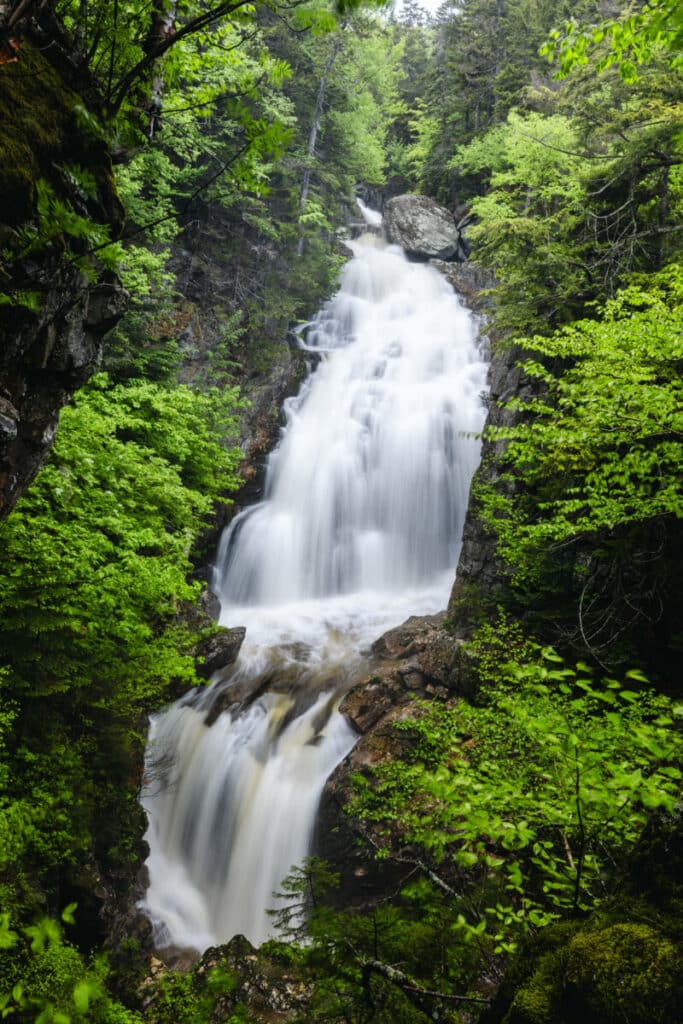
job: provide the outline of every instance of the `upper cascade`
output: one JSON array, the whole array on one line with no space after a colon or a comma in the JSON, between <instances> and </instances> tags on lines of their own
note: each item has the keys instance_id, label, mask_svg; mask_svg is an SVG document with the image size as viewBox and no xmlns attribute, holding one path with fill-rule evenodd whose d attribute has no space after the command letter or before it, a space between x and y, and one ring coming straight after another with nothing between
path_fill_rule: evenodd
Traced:
<instances>
[{"instance_id":1,"label":"upper cascade","mask_svg":"<svg viewBox=\"0 0 683 1024\"><path fill-rule=\"evenodd\" d=\"M227 541L220 592L226 605L267 605L361 591L412 588L455 566L471 477L479 457L479 443L471 436L482 428L484 411L480 396L485 386L486 367L476 345L476 324L443 278L432 268L409 263L402 251L368 235L350 244L356 256L344 268L339 292L322 310L306 333L305 347L326 355L297 399L289 404L283 440L269 462L264 503L238 517Z\"/></svg>"}]
</instances>

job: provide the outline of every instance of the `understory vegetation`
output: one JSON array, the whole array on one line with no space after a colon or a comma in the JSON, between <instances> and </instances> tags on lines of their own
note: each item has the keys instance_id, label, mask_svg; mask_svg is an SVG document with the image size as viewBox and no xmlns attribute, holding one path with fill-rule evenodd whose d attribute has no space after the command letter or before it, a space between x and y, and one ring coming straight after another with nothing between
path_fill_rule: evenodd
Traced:
<instances>
[{"instance_id":1,"label":"understory vegetation","mask_svg":"<svg viewBox=\"0 0 683 1024\"><path fill-rule=\"evenodd\" d=\"M106 340L102 368L63 411L50 459L0 530L0 1014L23 1024L249 1022L230 952L217 952L212 968L165 976L143 1009L144 957L134 938L105 953L101 909L127 897L141 861L142 813L137 803L147 713L199 684L193 652L216 627L198 610L197 547L238 486L244 394L288 352L286 334L328 295L343 260L335 228L357 218L353 189L370 199L410 191L432 196L453 212L476 267L492 274L485 315L493 349L518 367L519 386L484 432L484 470L475 482L470 509L494 544L500 587L493 596L470 588L454 602L447 627L466 650L472 681L467 698L450 692L419 703L396 727L398 755L357 776L347 811L365 855L385 880L375 896L345 908L336 871L314 857L284 880L279 940L247 955L306 994L287 1020L363 1024L672 1024L681 1005L680 668L683 646L682 450L683 426L683 12L675 1L559 3L543 0L447 0L433 17L410 0L393 16L356 3L61 2L0 4L0 304L23 319L40 309L47 285L35 268L44 255L94 281L117 272L131 296L128 311ZM60 84L57 67L79 68L82 95ZM59 119L40 120L45 90L58 96ZM121 202L104 209L104 193L113 187Z\"/></svg>"}]
</instances>

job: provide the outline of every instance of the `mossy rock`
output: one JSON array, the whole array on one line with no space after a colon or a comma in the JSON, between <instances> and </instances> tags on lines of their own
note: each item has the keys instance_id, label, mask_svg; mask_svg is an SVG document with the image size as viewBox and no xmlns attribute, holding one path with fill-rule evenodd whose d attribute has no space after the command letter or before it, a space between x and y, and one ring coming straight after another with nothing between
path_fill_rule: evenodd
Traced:
<instances>
[{"instance_id":1,"label":"mossy rock","mask_svg":"<svg viewBox=\"0 0 683 1024\"><path fill-rule=\"evenodd\" d=\"M495 1020L502 1020L502 1024L553 1024L557 1019L556 1008L564 974L568 947L579 926L577 922L564 922L544 929L530 942L519 951L514 969L510 973L500 995L509 1008L503 1016L496 1016Z\"/></svg>"},{"instance_id":2,"label":"mossy rock","mask_svg":"<svg viewBox=\"0 0 683 1024\"><path fill-rule=\"evenodd\" d=\"M544 930L521 951L492 1008L481 1020L487 1024L673 1024L678 1006L683 1005L683 959L675 943L660 930L648 924L625 922L596 927L601 918L595 918L587 927L572 923L553 926Z\"/></svg>"},{"instance_id":3,"label":"mossy rock","mask_svg":"<svg viewBox=\"0 0 683 1024\"><path fill-rule=\"evenodd\" d=\"M505 1024L550 1024L554 1018L552 1010L552 989L538 984L520 990L516 995L512 1006L504 1019Z\"/></svg>"},{"instance_id":4,"label":"mossy rock","mask_svg":"<svg viewBox=\"0 0 683 1024\"><path fill-rule=\"evenodd\" d=\"M620 923L599 931L579 934L571 941L567 955L566 973L562 998L565 1019L572 1024L669 1024L676 1019L676 1010L683 1005L683 958L671 941L649 925L634 923Z\"/></svg>"},{"instance_id":5,"label":"mossy rock","mask_svg":"<svg viewBox=\"0 0 683 1024\"><path fill-rule=\"evenodd\" d=\"M121 223L122 211L117 195L111 170L111 164L105 140L96 134L97 119L87 113L84 98L64 83L57 71L43 55L24 39L16 62L3 65L0 76L0 222L16 228L32 218L35 208L36 197L35 182L41 178L47 179L59 192L69 191L60 167L77 166L86 169L94 176L98 189L99 220L112 222L116 227ZM85 123L92 124L93 128L83 128Z\"/></svg>"}]
</instances>

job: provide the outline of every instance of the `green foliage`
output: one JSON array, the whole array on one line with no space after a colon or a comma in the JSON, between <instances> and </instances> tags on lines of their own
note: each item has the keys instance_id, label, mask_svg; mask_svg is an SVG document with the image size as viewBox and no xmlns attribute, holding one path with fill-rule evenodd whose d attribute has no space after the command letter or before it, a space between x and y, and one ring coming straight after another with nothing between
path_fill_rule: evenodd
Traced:
<instances>
[{"instance_id":1,"label":"green foliage","mask_svg":"<svg viewBox=\"0 0 683 1024\"><path fill-rule=\"evenodd\" d=\"M299 971L311 989L305 1020L343 1020L359 1024L370 1020L380 1024L416 1024L430 1019L439 1002L432 997L437 992L448 994L467 985L478 951L454 938L453 926L460 904L446 901L429 882L409 880L415 871L407 867L403 881L391 900L377 900L361 913L333 908L339 878L320 860L310 857L303 866L292 871L278 896L288 902L274 916L288 939L300 945L285 947L278 942L264 948L288 960L288 970ZM390 965L400 965L399 979L392 979ZM378 963L389 968L386 975L374 968ZM424 998L415 995L424 988Z\"/></svg>"},{"instance_id":2,"label":"green foliage","mask_svg":"<svg viewBox=\"0 0 683 1024\"><path fill-rule=\"evenodd\" d=\"M531 356L521 365L528 376L542 382L547 390L542 399L510 404L513 409L530 414L514 426L489 429L490 438L508 441L503 460L534 493L533 510L528 520L517 506L510 519L496 523L510 558L520 562L530 550L569 542L583 535L614 530L629 523L683 516L683 497L680 486L683 465L678 438L683 428L683 389L678 368L683 355L683 270L673 266L643 287L632 285L604 307L600 319L579 321L547 338L537 336L522 343Z\"/></svg>"},{"instance_id":3,"label":"green foliage","mask_svg":"<svg viewBox=\"0 0 683 1024\"><path fill-rule=\"evenodd\" d=\"M175 644L153 625L171 618L181 602L193 599L197 589L185 583L190 543L218 492L234 486L237 453L222 448L220 440L232 423L226 411L235 401L234 393L201 395L186 388L167 389L145 382L108 389L106 378L98 378L65 412L51 461L10 522L2 526L7 568L1 582L3 647L8 662L33 694L62 692L81 685L94 686L111 701L111 677L135 687L138 701L145 697L137 677L188 677L187 664L174 653Z\"/></svg>"},{"instance_id":4,"label":"green foliage","mask_svg":"<svg viewBox=\"0 0 683 1024\"><path fill-rule=\"evenodd\" d=\"M440 862L496 879L497 896L474 916L462 910L455 923L465 941L487 942L495 953L513 951L520 936L564 915L584 911L598 904L612 890L614 865L622 863L643 830L653 808L674 809L680 788L681 738L674 728L675 707L644 688L641 675L634 672L624 684L611 680L595 681L585 664L569 669L553 651L545 649L537 660L516 667L516 681L489 687L487 707L461 705L450 711L426 705L421 718L396 726L412 733L415 745L409 759L380 767L372 786L361 776L354 811L383 827L388 840L397 826L401 844L419 844ZM502 666L503 678L510 675L510 666Z\"/></svg>"},{"instance_id":5,"label":"green foliage","mask_svg":"<svg viewBox=\"0 0 683 1024\"><path fill-rule=\"evenodd\" d=\"M546 69L537 49L558 22L571 16L580 17L586 9L591 15L597 6L592 3L559 3L553 0L452 0L439 10L437 24L425 28L416 24L406 30L408 91L417 85L432 127L421 148L420 163L414 167L418 187L451 207L481 192L481 177L451 164L454 149L483 135L490 127L503 123L510 109L524 107L531 75L538 81ZM423 63L430 48L432 52L425 68ZM408 106L414 109L414 99L408 99Z\"/></svg>"},{"instance_id":6,"label":"green foliage","mask_svg":"<svg viewBox=\"0 0 683 1024\"><path fill-rule=\"evenodd\" d=\"M623 660L628 642L639 638L646 657L649 630L659 623L656 642L661 654L676 641L675 595L679 570L675 549L678 524L683 514L680 443L682 394L680 376L683 278L677 265L623 290L603 308L598 319L581 320L546 337L536 336L523 342L527 357L521 364L529 380L535 381L541 397L508 403L514 415L513 426L487 429L489 439L506 443L499 453L503 483L514 481L513 490L497 485L479 486L476 497L486 522L498 538L500 552L512 570L514 585L531 600L553 588L575 602L579 644L602 660Z\"/></svg>"},{"instance_id":7,"label":"green foliage","mask_svg":"<svg viewBox=\"0 0 683 1024\"><path fill-rule=\"evenodd\" d=\"M236 980L233 974L219 967L215 967L208 970L203 978L197 979L189 975L185 976L175 973L164 977L156 984L154 992L154 1019L163 1024L198 1024L203 1021L209 1021L219 999L235 988ZM237 1012L228 1019L228 1024L248 1024L248 1018Z\"/></svg>"},{"instance_id":8,"label":"green foliage","mask_svg":"<svg viewBox=\"0 0 683 1024\"><path fill-rule=\"evenodd\" d=\"M0 579L0 625L2 758L0 807L3 869L15 866L15 880L76 861L100 842L110 857L126 860L127 829L137 828L136 779L131 776L141 741L136 724L140 713L197 682L191 652L196 638L177 615L198 596L199 586L188 582L190 548L214 499L234 486L240 453L221 444L233 425L235 392L200 394L184 387L169 389L146 382L110 387L106 377L98 377L64 413L52 457L10 519L1 525L5 564Z\"/></svg>"},{"instance_id":9,"label":"green foliage","mask_svg":"<svg viewBox=\"0 0 683 1024\"><path fill-rule=\"evenodd\" d=\"M13 273L23 257L47 252L55 263L66 256L91 275L105 263L111 264L114 255L108 250L99 261L91 250L103 246L120 226L121 213L112 178L104 140L86 137L79 128L84 113L83 100L61 77L45 55L24 39L17 63L3 64L0 85L0 151L4 155L0 172L0 222L5 225L0 246L0 304L21 306L35 312L40 308L44 283L35 274Z\"/></svg>"},{"instance_id":10,"label":"green foliage","mask_svg":"<svg viewBox=\"0 0 683 1024\"><path fill-rule=\"evenodd\" d=\"M578 145L577 132L567 117L511 113L505 123L457 151L452 164L462 172L488 173L491 185L486 195L473 201L472 209L479 222L469 231L478 262L494 270L499 281L497 317L498 327L520 329L527 325L568 318L592 292L587 266L587 253L594 240L577 238L585 221L586 189L580 178L581 161L576 152Z\"/></svg>"},{"instance_id":11,"label":"green foliage","mask_svg":"<svg viewBox=\"0 0 683 1024\"><path fill-rule=\"evenodd\" d=\"M91 257L93 252L97 249L99 262L107 269L116 270L118 265L118 247L110 245L110 227L105 224L99 224L89 217L77 213L71 200L59 197L51 185L43 179L36 181L36 206L37 226L16 231L20 248L16 258L24 259L49 247L66 250L69 259L92 279L97 275L97 269ZM68 180L70 192L81 192L84 198L94 198L95 192L94 182L89 174L74 168L66 168L62 176Z\"/></svg>"},{"instance_id":12,"label":"green foliage","mask_svg":"<svg viewBox=\"0 0 683 1024\"><path fill-rule=\"evenodd\" d=\"M488 178L489 191L471 203L478 222L470 231L476 261L496 273L496 327L509 333L542 331L585 314L586 302L610 294L635 270L649 271L676 259L681 250L676 227L683 199L680 159L676 138L683 124L680 88L671 87L654 71L646 83L628 87L617 80L602 91L592 89L587 98L579 92L569 98L571 109L566 113L510 113L505 123L457 151L451 165L461 174L474 174ZM609 128L601 122L609 109ZM623 146L623 133L629 137L629 147Z\"/></svg>"},{"instance_id":13,"label":"green foliage","mask_svg":"<svg viewBox=\"0 0 683 1024\"><path fill-rule=\"evenodd\" d=\"M550 60L559 59L560 74L566 76L576 67L587 63L592 52L598 47L602 55L597 67L600 72L616 64L623 78L631 81L637 76L636 66L650 61L655 50L665 48L672 51L673 67L680 68L683 62L680 51L683 47L683 16L677 0L648 0L635 14L628 10L621 16L586 27L574 21L566 23L563 31L556 30L541 50Z\"/></svg>"},{"instance_id":14,"label":"green foliage","mask_svg":"<svg viewBox=\"0 0 683 1024\"><path fill-rule=\"evenodd\" d=\"M142 1017L107 996L105 985L109 970L106 960L101 956L88 965L74 946L65 940L60 922L50 918L42 918L35 924L22 928L21 935L9 928L9 916L4 914L0 920L0 948L10 952L9 969L4 971L0 983L0 1012L3 1016L44 1024L140 1024ZM67 925L73 925L76 905L71 903L62 913L62 921Z\"/></svg>"}]
</instances>

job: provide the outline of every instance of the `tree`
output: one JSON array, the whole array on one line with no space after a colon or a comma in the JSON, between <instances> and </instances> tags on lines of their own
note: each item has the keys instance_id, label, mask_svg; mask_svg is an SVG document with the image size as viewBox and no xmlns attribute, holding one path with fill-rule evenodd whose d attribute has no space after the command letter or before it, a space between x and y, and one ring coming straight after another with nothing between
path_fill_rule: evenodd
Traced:
<instances>
[{"instance_id":1,"label":"tree","mask_svg":"<svg viewBox=\"0 0 683 1024\"><path fill-rule=\"evenodd\" d=\"M472 209L479 223L471 229L475 260L496 273L499 328L520 332L543 330L582 315L588 302L608 296L634 272L660 268L681 254L680 215L683 200L679 136L683 120L683 95L680 77L671 76L668 62L655 62L643 80L626 84L613 72L598 82L588 71L575 75L575 80L551 97L541 94L544 112L511 112L505 122L457 151L450 165L459 176L477 175L490 185L484 195L473 200Z\"/></svg>"},{"instance_id":2,"label":"tree","mask_svg":"<svg viewBox=\"0 0 683 1024\"><path fill-rule=\"evenodd\" d=\"M672 54L673 68L680 68L683 62L680 51L683 47L683 16L677 0L648 0L634 13L627 11L620 17L610 19L588 26L573 19L565 25L564 31L554 31L542 51L551 59L559 59L561 75L566 75L576 67L586 63L597 49L601 55L598 70L603 70L617 64L623 77L631 81L637 76L636 65L649 62L657 48L667 48Z\"/></svg>"},{"instance_id":3,"label":"tree","mask_svg":"<svg viewBox=\"0 0 683 1024\"><path fill-rule=\"evenodd\" d=\"M561 578L576 602L577 640L591 655L606 661L646 655L666 671L669 658L675 658L680 623L675 596L681 569L678 541L683 513L682 466L679 440L683 425L683 397L679 369L683 354L682 327L683 278L678 265L619 292L596 319L578 321L546 338L537 336L522 341L529 358L522 364L527 375L544 386L542 399L512 403L522 415L513 427L489 429L490 438L507 442L502 458L506 478L517 482L513 495L504 496L502 489L483 493L488 521L499 537L500 548L525 592L544 590Z\"/></svg>"},{"instance_id":4,"label":"tree","mask_svg":"<svg viewBox=\"0 0 683 1024\"><path fill-rule=\"evenodd\" d=\"M609 679L595 680L586 664L569 668L553 650L546 649L517 663L498 660L486 682L485 699L476 707L463 702L449 710L434 702L423 705L421 716L396 726L413 734L409 756L376 767L373 780L359 775L354 813L373 823L385 856L416 862L415 847L434 859L436 873L447 880L459 905L454 927L465 941L485 944L490 953L501 954L512 951L521 937L563 917L580 915L612 893L618 881L618 865L624 864L654 809L674 810L681 777L679 762L681 746L675 725L676 711L668 698L654 695L639 672L630 673L625 684Z\"/></svg>"},{"instance_id":5,"label":"tree","mask_svg":"<svg viewBox=\"0 0 683 1024\"><path fill-rule=\"evenodd\" d=\"M215 499L236 484L234 469L242 454L220 443L234 426L235 393L202 395L187 388L170 389L140 381L112 388L100 376L65 410L51 459L0 532L4 555L0 586L0 692L4 741L0 815L2 822L1 872L13 871L12 902L35 899L36 878L50 887L50 872L66 871L97 848L104 860L127 856L126 842L137 821L135 759L142 740L138 730L140 714L197 683L192 653L197 637L179 614L198 600L199 585L188 580L190 547Z\"/></svg>"}]
</instances>

